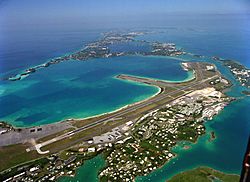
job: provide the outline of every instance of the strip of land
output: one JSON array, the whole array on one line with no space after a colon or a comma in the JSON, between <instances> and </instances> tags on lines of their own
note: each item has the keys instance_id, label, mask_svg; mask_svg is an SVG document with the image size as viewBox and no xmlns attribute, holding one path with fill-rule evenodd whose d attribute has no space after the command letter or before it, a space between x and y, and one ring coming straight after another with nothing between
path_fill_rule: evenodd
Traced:
<instances>
[{"instance_id":1,"label":"strip of land","mask_svg":"<svg viewBox=\"0 0 250 182\"><path fill-rule=\"evenodd\" d=\"M220 61L222 64L228 68L235 78L241 85L241 86L245 87L249 89L250 88L250 69L249 69L245 66L238 62L237 61L224 59L217 57L215 57L211 58L217 61ZM249 90L247 90L244 92L247 96L247 93L249 93Z\"/></svg>"}]
</instances>

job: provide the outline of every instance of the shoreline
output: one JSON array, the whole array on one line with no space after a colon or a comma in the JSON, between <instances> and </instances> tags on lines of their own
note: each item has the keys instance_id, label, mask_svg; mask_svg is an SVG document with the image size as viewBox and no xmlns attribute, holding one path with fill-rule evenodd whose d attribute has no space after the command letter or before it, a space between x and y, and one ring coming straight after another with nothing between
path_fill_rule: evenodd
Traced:
<instances>
[{"instance_id":1,"label":"shoreline","mask_svg":"<svg viewBox=\"0 0 250 182\"><path fill-rule=\"evenodd\" d=\"M42 124L30 126L23 126L25 127L20 126L16 126L5 120L0 122L5 122L13 127L13 128L18 129L27 129L42 126L48 125L52 125L59 124L67 122L71 123L71 122L84 120L91 119L99 117L110 114L120 111L128 107L136 105L149 100L155 97L161 93L162 93L164 89L160 87L152 85L151 86L146 84L141 84L142 85L146 86L151 87L157 88L159 90L156 93L151 96L136 102L129 104L127 104L123 106L109 112L106 112L99 114L87 117L76 119L78 118L71 118L58 121L51 123L46 124ZM140 83L133 82L135 83L133 84L140 84ZM128 81L126 82L131 82L132 84L132 81ZM120 80L123 81L125 80Z\"/></svg>"},{"instance_id":2,"label":"shoreline","mask_svg":"<svg viewBox=\"0 0 250 182\"><path fill-rule=\"evenodd\" d=\"M176 159L177 161L180 154L173 150L177 147L180 147L184 150L188 150L192 149L192 146L197 144L201 138L201 137L205 137L210 135L210 132L207 132L210 130L206 130L206 132L201 135L194 141L185 140L177 142L175 145L170 148L170 150L173 154L174 155L170 160L165 162L163 165L159 165L157 168L157 169L151 171L148 175L150 175L158 171L163 169L166 165L170 165L170 163L174 164ZM237 176L241 176L236 172L229 171L218 169L214 166L214 167L202 165L203 166L195 165L197 166L193 166L190 168L184 169L180 171L177 173L171 175L167 180L167 181L171 179L175 176L184 172L195 169L201 167L206 167L213 170L218 171L224 174L228 174ZM65 176L61 176L57 179L63 178L67 178L68 177L72 179L76 178L77 176L77 170L79 173L80 168L86 163L83 163L83 165L79 166L76 170L73 176L63 175ZM141 181L140 178L146 176L136 176L133 180L133 182L139 182ZM92 158L88 159L87 161L91 160L100 155L103 157L103 151ZM190 145L186 144L182 147L182 142L189 142ZM204 119L203 124L204 124L208 121ZM98 177L100 181L100 177L98 173ZM105 165L101 168L105 168L106 164ZM232 101L228 102L231 103ZM217 114L218 115L220 112ZM103 159L105 160L104 157ZM60 182L60 180L58 181ZM188 148L185 148L186 147ZM139 178L139 181L138 179Z\"/></svg>"},{"instance_id":3,"label":"shoreline","mask_svg":"<svg viewBox=\"0 0 250 182\"><path fill-rule=\"evenodd\" d=\"M170 164L171 163L175 163L175 161L173 161L173 159L178 160L179 153L173 150L177 147L182 147L178 141L174 146L170 147L169 150L174 155L170 160L166 161L165 161L163 165L158 165L156 169L151 171L150 173L146 175L147 176L151 174L153 174L158 171L163 169L165 166ZM191 145L185 145L183 146L188 146L188 148L184 148L181 150L187 150L193 147L192 146L192 145L196 145L203 135L203 137L209 135L210 133L209 134L205 128L205 133L204 133L200 135L199 134L195 141L186 140L182 140L179 142L190 142ZM133 181L138 182L145 176L136 176L137 177L133 178ZM202 125L206 125L205 124L207 121L208 120L204 119L203 118ZM230 101L229 100L227 105L233 101L233 100ZM214 117L218 115L221 111L220 112L213 116ZM221 172L225 173L224 171ZM152 112L154 112L153 110ZM174 177L174 174L173 175Z\"/></svg>"},{"instance_id":4,"label":"shoreline","mask_svg":"<svg viewBox=\"0 0 250 182\"><path fill-rule=\"evenodd\" d=\"M165 165L171 165L175 163L175 162L179 160L179 156L182 154L180 152L176 152L176 149L180 147L182 151L191 150L199 143L202 142L203 139L210 136L210 130L206 128L205 133L201 135L193 142L186 140L181 141L177 142L175 146L171 147L170 151L173 152L174 156L171 160L167 162L159 168L158 168L150 173L149 174L150 176L153 175L159 171L164 170L164 168L169 167ZM203 166L195 165L188 168L183 169L175 173L171 173L171 174L167 179L167 181L171 179L173 177L183 172L190 170L195 169L199 167L208 167L217 171L219 171L223 173L228 174L239 176L240 176L240 173L237 173L237 171L233 171L222 169L221 169L217 166L201 165ZM139 176L134 179L138 178L140 178L134 181L136 182L141 182L141 177L143 178L146 176ZM213 118L221 114L221 112L223 112L225 108L224 108L217 114L213 117ZM181 146L184 144L190 147L187 149L185 149ZM205 119L203 122L204 126L207 122L212 122L210 121ZM235 100L231 100L226 107L231 104ZM188 142L188 144L185 144L185 142ZM230 97L229 95L228 97Z\"/></svg>"},{"instance_id":5,"label":"shoreline","mask_svg":"<svg viewBox=\"0 0 250 182\"><path fill-rule=\"evenodd\" d=\"M211 170L213 172L220 173L218 174L224 175L228 175L240 178L240 174L237 174L226 171L223 171L215 168L208 165L203 165L199 166L195 166L191 168L189 168L179 171L179 173L177 173L166 180L169 181L170 181L177 177L184 175L191 172L196 171L200 169Z\"/></svg>"},{"instance_id":6,"label":"shoreline","mask_svg":"<svg viewBox=\"0 0 250 182\"><path fill-rule=\"evenodd\" d=\"M142 102L148 101L148 100L153 98L161 93L163 90L162 88L157 86L144 84L136 82L133 82L134 85L135 84L147 86L157 88L158 90L156 93L149 97L146 97L145 99L129 104L127 104L114 110L107 112L101 113L96 115L80 118L75 118L63 119L59 121L51 122L53 123L42 124L27 126L17 126L5 120L2 122L5 122L9 124L13 127L17 129L19 128L24 129L42 126L54 124L58 124L66 122L78 121L96 118L99 117L117 112L130 106L133 106ZM188 77L181 81L175 81L160 79L156 79L154 80L165 81L163 82L174 83L186 83L191 81L195 79L196 78L194 70L192 70L192 75L190 75L190 70L184 68L181 62L180 65L182 67L183 71L187 72L188 76ZM138 76L142 78L155 79L154 78L149 77L144 77ZM116 78L117 74L116 76L112 77L114 79L118 79ZM126 81L127 82L132 83L132 81ZM125 81L125 80L119 80L121 81ZM155 57L154 55L153 57Z\"/></svg>"},{"instance_id":7,"label":"shoreline","mask_svg":"<svg viewBox=\"0 0 250 182\"><path fill-rule=\"evenodd\" d=\"M109 112L107 112L100 114L96 115L83 118L77 119L72 118L73 120L69 119L67 119L71 121L75 120L73 121L78 121L87 119L91 119L102 116L109 114L111 114L115 112L119 111L126 108L130 106L133 106L140 103L148 100L151 99L156 96L160 94L163 90L163 89L157 86L151 86L149 87L154 87L158 88L157 94L156 92L155 94L140 101L135 102L130 104L127 104L119 108ZM64 121L59 121L60 122L69 122L66 120ZM148 84L147 86L149 86Z\"/></svg>"},{"instance_id":8,"label":"shoreline","mask_svg":"<svg viewBox=\"0 0 250 182\"><path fill-rule=\"evenodd\" d=\"M46 125L57 124L64 122L78 121L88 119L92 119L98 117L103 116L107 114L111 114L133 105L138 104L142 102L152 98L161 93L160 90L157 93L149 97L147 97L142 100L129 104L119 107L117 109L102 113L91 116L75 118L74 117L66 119L63 118L63 119L51 122L44 124L39 124L19 126L15 124L11 123L11 121L6 120L2 120L2 121L7 123L17 129L20 128L24 129L42 126ZM186 78L183 80L175 80L171 81L171 80L160 79L156 79L154 80L165 81L163 82L174 83L187 83L195 79L196 78L194 70L191 72L187 67L187 70L184 68L182 64L184 62L180 62L182 63L178 64L182 67L183 71L187 72L187 78ZM129 56L134 57L138 56L143 57L152 57L167 58L176 60L181 61L183 61L186 63L190 61L186 59L174 56L170 56L150 55L126 55ZM149 77L143 77L139 76L139 77L144 78L155 79L154 78ZM161 89L160 88L156 86L152 86L159 89ZM42 64L41 64L37 66L44 65ZM148 84L143 84L146 85Z\"/></svg>"}]
</instances>

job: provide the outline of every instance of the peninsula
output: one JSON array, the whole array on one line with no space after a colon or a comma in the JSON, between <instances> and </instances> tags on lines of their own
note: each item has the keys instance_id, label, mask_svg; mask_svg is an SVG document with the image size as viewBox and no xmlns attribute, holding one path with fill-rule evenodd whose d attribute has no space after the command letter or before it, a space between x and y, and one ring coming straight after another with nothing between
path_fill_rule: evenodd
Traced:
<instances>
[{"instance_id":1,"label":"peninsula","mask_svg":"<svg viewBox=\"0 0 250 182\"><path fill-rule=\"evenodd\" d=\"M243 65L237 62L238 61L228 60L222 59L218 57L213 57L214 60L222 62L224 66L228 67L230 71L239 82L240 82L241 86L243 86L247 88L250 88L250 69L247 68ZM246 91L242 93L247 93L247 91Z\"/></svg>"},{"instance_id":2,"label":"peninsula","mask_svg":"<svg viewBox=\"0 0 250 182\"><path fill-rule=\"evenodd\" d=\"M178 182L180 181L185 182L202 181L207 182L214 181L218 181L233 182L238 181L240 180L240 176L232 174L226 174L216 170L206 167L200 167L195 169L183 172L171 178L168 182Z\"/></svg>"}]
</instances>

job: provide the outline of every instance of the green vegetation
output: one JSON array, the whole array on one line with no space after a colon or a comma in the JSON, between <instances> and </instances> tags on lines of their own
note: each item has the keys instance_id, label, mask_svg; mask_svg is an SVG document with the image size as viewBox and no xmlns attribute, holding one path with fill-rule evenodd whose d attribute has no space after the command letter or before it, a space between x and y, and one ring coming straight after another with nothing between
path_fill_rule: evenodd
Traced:
<instances>
[{"instance_id":1,"label":"green vegetation","mask_svg":"<svg viewBox=\"0 0 250 182\"><path fill-rule=\"evenodd\" d=\"M158 151L158 150L155 146L151 144L146 141L142 141L140 144L140 148L141 147L145 149L155 151L153 150Z\"/></svg>"},{"instance_id":2,"label":"green vegetation","mask_svg":"<svg viewBox=\"0 0 250 182\"><path fill-rule=\"evenodd\" d=\"M28 162L16 167L12 168L12 170L9 170L9 171L5 173L1 173L0 176L0 180L4 179L2 178L4 177L5 179L13 176L17 174L18 173L20 173L27 170L29 168L33 167L38 166L42 168L44 168L47 164L49 162L47 158L39 158L41 159L37 159L33 161ZM45 173L41 171L39 175L41 175Z\"/></svg>"},{"instance_id":3,"label":"green vegetation","mask_svg":"<svg viewBox=\"0 0 250 182\"><path fill-rule=\"evenodd\" d=\"M175 155L171 150L172 147L176 145L176 143L181 141L196 142L197 138L205 133L204 118L211 118L224 108L224 107L231 99L227 97L222 97L208 96L208 92L213 93L216 91L212 89L204 89L195 92L188 96L179 98L178 100L166 105L161 108L148 113L138 120L130 132L131 135L119 141L111 148L109 148L110 151L106 158L107 164L104 170L100 174L101 181L125 181L132 181L137 176L141 176L146 175L172 159ZM221 92L215 92L220 96Z\"/></svg>"},{"instance_id":4,"label":"green vegetation","mask_svg":"<svg viewBox=\"0 0 250 182\"><path fill-rule=\"evenodd\" d=\"M6 169L17 165L29 161L36 159L40 157L35 150L28 153L26 152L26 148L28 148L29 147L21 144L16 144L18 145L13 145L5 147L1 147L0 150L0 171L2 171Z\"/></svg>"},{"instance_id":5,"label":"green vegetation","mask_svg":"<svg viewBox=\"0 0 250 182\"><path fill-rule=\"evenodd\" d=\"M169 180L167 181L170 182L195 182L193 181L202 182L220 181L222 182L238 182L240 178L238 175L230 174L226 174L207 167L200 167L193 170L188 171L178 174Z\"/></svg>"}]
</instances>

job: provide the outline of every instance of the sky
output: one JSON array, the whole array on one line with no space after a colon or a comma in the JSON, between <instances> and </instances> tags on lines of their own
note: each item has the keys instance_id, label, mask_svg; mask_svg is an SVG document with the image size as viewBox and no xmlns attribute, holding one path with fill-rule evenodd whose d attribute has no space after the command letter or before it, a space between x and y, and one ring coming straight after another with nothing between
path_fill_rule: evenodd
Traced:
<instances>
[{"instance_id":1,"label":"sky","mask_svg":"<svg viewBox=\"0 0 250 182\"><path fill-rule=\"evenodd\" d=\"M103 24L113 21L133 21L142 19L144 20L151 19L151 20L171 15L182 14L192 15L201 14L217 14L250 13L250 0L174 0L0 0L0 24L7 26L12 24L18 28L18 25L23 26L30 24L48 25L49 23L54 24L74 21L79 22L87 23L91 22Z\"/></svg>"},{"instance_id":2,"label":"sky","mask_svg":"<svg viewBox=\"0 0 250 182\"><path fill-rule=\"evenodd\" d=\"M250 0L180 0L41 0L0 0L0 14L11 17L12 18L33 15L31 16L37 17L42 16L46 18L50 16L56 17L58 16L65 17L69 16L92 17L101 17L105 16L109 17L124 16L133 16L151 14L176 13L240 13L244 12L249 11L250 4Z\"/></svg>"}]
</instances>

